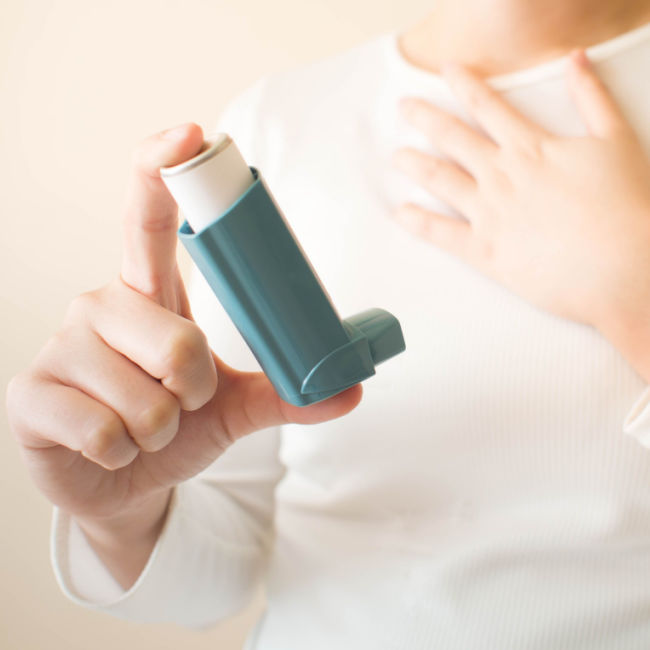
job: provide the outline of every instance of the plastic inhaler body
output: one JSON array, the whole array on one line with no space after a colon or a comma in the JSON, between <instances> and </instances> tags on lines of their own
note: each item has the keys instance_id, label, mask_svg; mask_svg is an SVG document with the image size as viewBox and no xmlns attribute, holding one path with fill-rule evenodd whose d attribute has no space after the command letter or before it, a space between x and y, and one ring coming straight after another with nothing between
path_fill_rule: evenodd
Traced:
<instances>
[{"instance_id":1,"label":"plastic inhaler body","mask_svg":"<svg viewBox=\"0 0 650 650\"><path fill-rule=\"evenodd\" d=\"M375 374L375 365L406 349L399 321L382 309L371 309L344 320L340 319L329 298L257 169L247 166L232 140L224 133L210 139L196 157L180 165L161 169L161 176L187 217L178 232L180 238L282 399L297 406L303 406L323 400Z\"/></svg>"}]
</instances>

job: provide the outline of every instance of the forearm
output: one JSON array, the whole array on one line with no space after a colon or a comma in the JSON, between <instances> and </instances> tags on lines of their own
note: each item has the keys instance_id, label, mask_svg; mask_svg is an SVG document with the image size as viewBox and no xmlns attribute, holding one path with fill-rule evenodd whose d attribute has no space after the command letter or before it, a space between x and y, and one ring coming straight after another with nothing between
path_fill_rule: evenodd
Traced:
<instances>
[{"instance_id":1,"label":"forearm","mask_svg":"<svg viewBox=\"0 0 650 650\"><path fill-rule=\"evenodd\" d=\"M147 502L115 516L88 518L75 518L94 551L119 584L126 590L132 586L145 567L163 527L172 493L171 489L153 495Z\"/></svg>"}]
</instances>

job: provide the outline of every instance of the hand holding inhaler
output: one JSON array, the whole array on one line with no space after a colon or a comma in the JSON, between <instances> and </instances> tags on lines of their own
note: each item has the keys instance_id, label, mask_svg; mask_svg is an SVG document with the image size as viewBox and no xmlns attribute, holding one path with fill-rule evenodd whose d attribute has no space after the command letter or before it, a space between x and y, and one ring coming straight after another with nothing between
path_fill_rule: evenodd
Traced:
<instances>
[{"instance_id":1,"label":"hand holding inhaler","mask_svg":"<svg viewBox=\"0 0 650 650\"><path fill-rule=\"evenodd\" d=\"M199 155L182 164L162 169L160 175L188 219L179 230L179 236L281 397L294 405L302 406L323 400L373 375L377 364L405 350L399 321L388 312L374 308L341 321L321 284L266 186L259 171L248 167L231 138L225 134L217 134L208 140Z\"/></svg>"},{"instance_id":2,"label":"hand holding inhaler","mask_svg":"<svg viewBox=\"0 0 650 650\"><path fill-rule=\"evenodd\" d=\"M189 124L147 139L135 154L124 223L124 251L121 275L105 287L83 294L72 302L62 327L46 344L32 364L10 382L7 399L9 419L35 483L53 503L75 518L102 560L124 588L131 585L144 567L161 529L173 487L205 469L236 439L258 430L288 422L315 423L340 417L360 403L361 387L356 385L321 403L301 409L282 400L263 373L242 373L226 365L210 350L204 335L192 319L185 291L176 263L177 206L160 177L160 168L177 166L201 152L204 138L199 126Z\"/></svg>"}]
</instances>

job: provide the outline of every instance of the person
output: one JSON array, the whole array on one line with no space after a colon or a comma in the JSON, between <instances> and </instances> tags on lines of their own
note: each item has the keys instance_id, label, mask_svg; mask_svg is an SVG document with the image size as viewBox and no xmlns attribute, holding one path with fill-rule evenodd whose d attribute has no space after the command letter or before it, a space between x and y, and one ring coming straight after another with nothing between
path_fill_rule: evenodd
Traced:
<instances>
[{"instance_id":1,"label":"person","mask_svg":"<svg viewBox=\"0 0 650 650\"><path fill-rule=\"evenodd\" d=\"M190 158L202 146L203 132L191 123L151 137L138 149L128 192L121 276L73 301L61 329L8 388L9 417L34 481L55 505L52 543L54 568L65 594L78 603L128 618L204 627L237 611L264 582L268 608L249 639L250 649L393 648L647 648L650 637L650 338L650 123L650 4L633 0L495 0L438 0L433 13L402 34L389 32L346 51L289 72L265 76L229 104L218 126L232 135L249 163L260 169L342 314L376 302L401 318L408 349L364 385L302 410L279 400L200 277L193 278L189 300L175 262L177 212L157 170Z\"/></svg>"}]
</instances>

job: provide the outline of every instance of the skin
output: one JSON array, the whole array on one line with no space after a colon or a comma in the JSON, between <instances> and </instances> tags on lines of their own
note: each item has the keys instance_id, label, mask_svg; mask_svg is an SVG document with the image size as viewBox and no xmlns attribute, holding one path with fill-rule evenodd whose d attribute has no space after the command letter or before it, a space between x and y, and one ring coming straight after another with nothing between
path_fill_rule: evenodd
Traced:
<instances>
[{"instance_id":1,"label":"skin","mask_svg":"<svg viewBox=\"0 0 650 650\"><path fill-rule=\"evenodd\" d=\"M412 148L401 148L393 156L396 166L466 217L466 222L430 212L415 204L403 204L394 217L410 231L457 256L545 311L593 326L608 338L646 381L650 381L650 163L638 139L604 85L598 79L581 49L569 57L567 79L575 102L589 133L586 137L559 137L548 133L517 112L477 76L461 65L446 65L443 72L454 93L487 133L486 137L422 99L405 97L400 106L405 119L425 134L448 159L444 160Z\"/></svg>"},{"instance_id":2,"label":"skin","mask_svg":"<svg viewBox=\"0 0 650 650\"><path fill-rule=\"evenodd\" d=\"M82 295L72 302L62 327L43 348L31 366L12 380L8 392L8 413L28 468L39 489L56 505L73 515L102 560L124 589L133 584L147 560L162 527L173 487L199 473L239 438L254 431L288 422L315 423L342 416L359 404L362 390L358 385L322 403L300 409L281 400L263 373L242 373L224 364L209 348L204 335L193 320L176 262L177 207L159 176L159 167L180 163L198 153L204 138L198 126L189 124L147 139L135 154L124 221L124 251L121 275L105 287Z\"/></svg>"},{"instance_id":3,"label":"skin","mask_svg":"<svg viewBox=\"0 0 650 650\"><path fill-rule=\"evenodd\" d=\"M175 259L177 209L159 176L158 168L186 161L200 149L203 133L192 123L148 138L135 154L124 221L124 255L121 275L108 285L74 299L63 324L30 366L10 382L7 398L9 418L31 476L47 497L76 519L96 552L124 589L132 585L144 567L164 523L173 487L204 469L239 438L250 432L286 422L316 423L344 415L360 402L359 385L321 404L299 410L281 401L262 373L242 373L225 365L208 346L204 335L194 323ZM650 381L648 317L644 310L650 290L634 278L650 276L642 253L648 242L647 160L604 90L583 63L576 61L573 69L577 100L593 134L588 139L560 139L544 134L500 102L478 78L460 67L446 70L450 83L491 137L483 138L426 103L405 105L405 115L456 162L440 163L423 152L400 151L395 162L437 195L460 208L470 222L463 226L409 204L395 215L407 228L460 256L545 309L598 326ZM403 35L402 48L416 63L437 70L444 59L487 62L483 71L507 71L568 50L566 44L586 44L612 36L641 21L637 3L548 0L467 0L461 13L452 1L438 0L443 9ZM472 43L471 55L446 40L446 49L436 48L435 32L455 34L457 43ZM521 203L532 189L538 194L538 211L522 218ZM590 190L573 192L570 202L561 201L569 176L576 176L576 185ZM581 253L581 265L557 252L558 242ZM594 232L593 245L584 250L584 229ZM598 183L598 173L617 179L613 184ZM466 21L469 4L473 5L474 20ZM531 257L546 264L530 265ZM525 32L526 38L509 38Z\"/></svg>"},{"instance_id":4,"label":"skin","mask_svg":"<svg viewBox=\"0 0 650 650\"><path fill-rule=\"evenodd\" d=\"M573 49L586 47L604 41L650 21L650 0L436 0L434 11L402 34L399 40L402 54L414 64L433 72L438 72L445 61L453 61L470 67L481 76L496 75L513 71L566 55Z\"/></svg>"}]
</instances>

